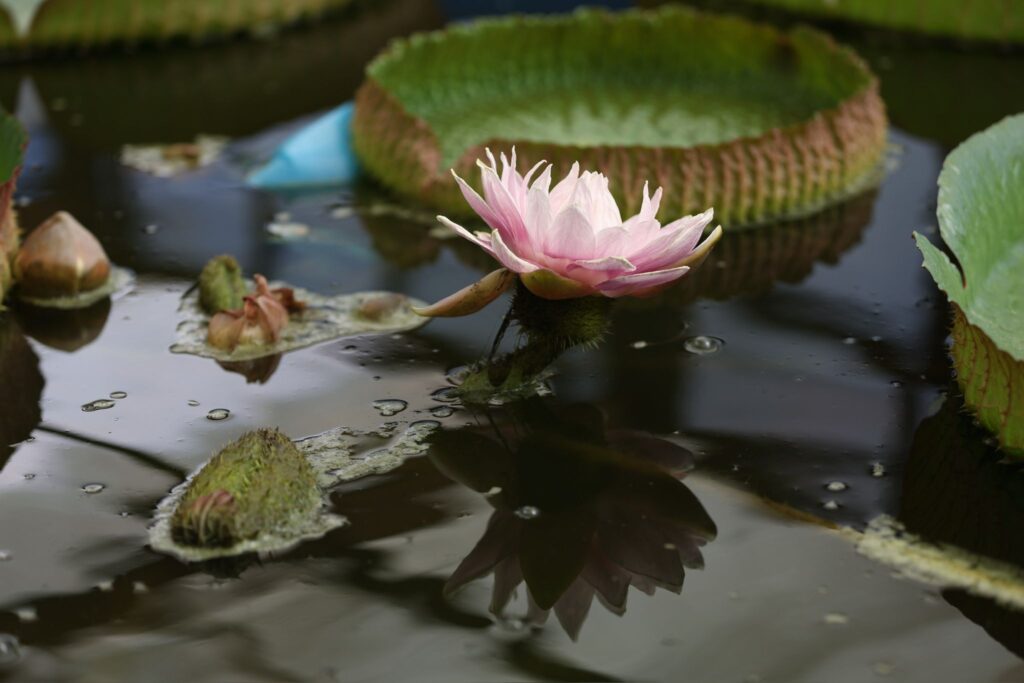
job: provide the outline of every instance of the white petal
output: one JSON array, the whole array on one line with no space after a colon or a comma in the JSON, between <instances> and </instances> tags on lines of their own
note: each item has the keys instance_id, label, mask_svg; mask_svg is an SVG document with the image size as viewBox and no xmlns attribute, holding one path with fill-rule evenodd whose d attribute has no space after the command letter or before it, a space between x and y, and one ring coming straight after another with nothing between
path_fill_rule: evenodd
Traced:
<instances>
[{"instance_id":1,"label":"white petal","mask_svg":"<svg viewBox=\"0 0 1024 683\"><path fill-rule=\"evenodd\" d=\"M533 272L539 269L539 267L525 260L512 251L505 242L499 232L492 233L493 254L505 267L512 271L520 274Z\"/></svg>"},{"instance_id":2,"label":"white petal","mask_svg":"<svg viewBox=\"0 0 1024 683\"><path fill-rule=\"evenodd\" d=\"M493 255L493 250L490 244L483 241L478 237L463 227L455 223L446 217L438 215L437 220L455 232L462 237L486 250Z\"/></svg>"}]
</instances>

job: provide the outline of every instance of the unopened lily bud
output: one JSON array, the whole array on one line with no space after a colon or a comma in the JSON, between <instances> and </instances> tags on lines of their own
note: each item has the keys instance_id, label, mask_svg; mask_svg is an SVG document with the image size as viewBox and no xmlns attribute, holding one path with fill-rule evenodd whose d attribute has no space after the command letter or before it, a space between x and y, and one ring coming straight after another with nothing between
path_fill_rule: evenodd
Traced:
<instances>
[{"instance_id":1,"label":"unopened lily bud","mask_svg":"<svg viewBox=\"0 0 1024 683\"><path fill-rule=\"evenodd\" d=\"M246 434L236 441L226 446L193 477L172 518L171 527L174 540L182 544L203 547L228 547L283 527L296 515L310 516L321 506L321 497L315 474L306 458L288 437L275 429L261 429Z\"/></svg>"},{"instance_id":2,"label":"unopened lily bud","mask_svg":"<svg viewBox=\"0 0 1024 683\"><path fill-rule=\"evenodd\" d=\"M229 255L220 255L209 260L201 272L199 279L199 300L202 307L208 314L212 315L223 311L241 308L246 291L242 270L235 258Z\"/></svg>"},{"instance_id":3,"label":"unopened lily bud","mask_svg":"<svg viewBox=\"0 0 1024 683\"><path fill-rule=\"evenodd\" d=\"M14 271L21 291L28 296L40 298L51 298L75 295L97 289L107 283L111 270L110 262L99 240L68 213L61 210L30 233L17 254Z\"/></svg>"}]
</instances>

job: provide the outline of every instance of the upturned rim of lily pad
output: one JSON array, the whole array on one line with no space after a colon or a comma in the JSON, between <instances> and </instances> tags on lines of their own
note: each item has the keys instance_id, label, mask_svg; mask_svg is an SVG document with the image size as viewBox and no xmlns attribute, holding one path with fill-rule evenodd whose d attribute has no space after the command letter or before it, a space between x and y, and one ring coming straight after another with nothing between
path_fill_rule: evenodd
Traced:
<instances>
[{"instance_id":1,"label":"upturned rim of lily pad","mask_svg":"<svg viewBox=\"0 0 1024 683\"><path fill-rule=\"evenodd\" d=\"M785 31L732 16L668 6L653 11L631 10L618 13L586 8L567 15L521 16L483 19L396 41L367 67L367 79L357 93L353 128L355 148L365 170L388 188L451 216L467 216L467 209L448 169L473 182L474 163L488 147L496 153L516 149L525 168L543 159L554 164L554 175L564 174L573 161L613 178L612 192L625 212L634 212L645 179L665 187L664 212L674 215L694 214L711 205L726 227L753 225L808 214L877 183L886 147L887 120L876 77L855 53L807 26ZM666 91L677 105L697 89L722 100L714 115L680 133L680 126L639 126L628 117L646 121L650 97ZM524 124L539 103L557 113L563 109L587 122L614 118L620 125L570 126L565 130L551 130L551 119ZM664 106L657 111L680 117L680 107ZM758 118L752 123L735 117L740 113ZM782 112L782 99L793 105Z\"/></svg>"},{"instance_id":2,"label":"upturned rim of lily pad","mask_svg":"<svg viewBox=\"0 0 1024 683\"><path fill-rule=\"evenodd\" d=\"M267 0L245 3L241 11L237 3L219 3L206 0L135 0L131 2L83 2L79 0L34 0L22 1L0 0L0 56L15 57L73 49L77 51L113 45L160 44L183 38L195 41L229 37L239 34L265 32L269 27L284 26L316 19L349 6L353 0Z\"/></svg>"},{"instance_id":3,"label":"upturned rim of lily pad","mask_svg":"<svg viewBox=\"0 0 1024 683\"><path fill-rule=\"evenodd\" d=\"M924 265L952 305L954 313L952 354L959 384L967 402L984 425L997 434L1005 449L1024 453L1024 334L1024 211L1024 113L1008 117L968 139L946 158L939 178L938 217L940 234L957 263L918 232L914 237L924 257Z\"/></svg>"},{"instance_id":4,"label":"upturned rim of lily pad","mask_svg":"<svg viewBox=\"0 0 1024 683\"><path fill-rule=\"evenodd\" d=\"M771 7L801 15L875 26L895 30L942 37L999 43L1024 43L1024 11L1012 12L1013 0L934 0L923 2L829 2L821 0L742 0L746 5ZM651 5L653 0L647 0L644 4Z\"/></svg>"}]
</instances>

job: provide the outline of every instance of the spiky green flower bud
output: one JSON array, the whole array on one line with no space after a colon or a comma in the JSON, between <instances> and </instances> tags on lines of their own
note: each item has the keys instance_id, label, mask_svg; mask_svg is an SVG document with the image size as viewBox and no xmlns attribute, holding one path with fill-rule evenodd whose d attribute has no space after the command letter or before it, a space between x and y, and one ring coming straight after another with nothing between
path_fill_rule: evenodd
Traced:
<instances>
[{"instance_id":1,"label":"spiky green flower bud","mask_svg":"<svg viewBox=\"0 0 1024 683\"><path fill-rule=\"evenodd\" d=\"M192 479L171 519L171 536L179 544L206 547L229 547L243 541L252 539L267 531L283 527L296 517L308 518L316 515L322 501L315 474L308 461L289 438L276 429L262 429L247 433L221 450Z\"/></svg>"},{"instance_id":2,"label":"spiky green flower bud","mask_svg":"<svg viewBox=\"0 0 1024 683\"><path fill-rule=\"evenodd\" d=\"M242 269L235 258L229 255L220 255L209 260L201 272L199 279L199 300L202 307L208 314L212 315L222 311L241 308L247 290L243 277Z\"/></svg>"}]
</instances>

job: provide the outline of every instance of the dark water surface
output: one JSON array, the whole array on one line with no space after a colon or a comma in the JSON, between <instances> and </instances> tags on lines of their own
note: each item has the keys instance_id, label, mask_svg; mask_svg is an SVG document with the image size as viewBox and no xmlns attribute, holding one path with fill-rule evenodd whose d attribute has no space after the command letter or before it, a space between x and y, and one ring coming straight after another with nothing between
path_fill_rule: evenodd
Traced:
<instances>
[{"instance_id":1,"label":"dark water surface","mask_svg":"<svg viewBox=\"0 0 1024 683\"><path fill-rule=\"evenodd\" d=\"M500 303L470 318L436 321L412 334L344 340L297 352L245 376L205 359L171 354L177 301L208 257L231 251L246 269L327 294L385 288L432 301L476 279L487 265L465 245L430 237L428 224L379 209L383 197L372 187L284 196L251 191L240 180L290 129L351 96L369 59L393 36L439 26L466 7L398 0L265 41L46 62L0 68L0 98L21 117L33 137L18 192L22 225L33 226L57 209L68 209L99 236L116 262L140 274L132 294L61 319L21 308L0 318L0 382L0 681L747 681L1024 681L1024 623L1016 613L960 591L942 591L892 576L888 568L860 556L830 525L862 529L879 514L895 515L918 533L1014 564L1024 564L1021 481L960 412L945 349L948 314L909 235L916 229L935 236L935 182L944 155L967 134L1019 109L1023 55L904 43L890 36L844 33L879 70L893 121L891 170L880 188L811 219L727 237L699 273L658 300L618 305L610 338L600 350L568 355L559 364L554 397L484 414L446 408L431 393L447 385L446 373L484 354L505 310ZM386 421L372 404L383 398L409 402L397 419L439 419L446 429L431 452L390 473L345 484L331 500L351 524L279 557L187 566L146 548L146 528L156 501L222 445L251 428L276 425L295 438L343 425L365 430ZM192 174L161 180L126 168L117 160L123 144L188 141L201 132L234 139L222 161ZM311 228L308 237L285 241L265 229L280 211ZM88 412L80 406L125 391L112 408ZM713 338L714 353L701 354L700 336ZM206 419L218 407L231 411L226 421Z\"/></svg>"}]
</instances>

